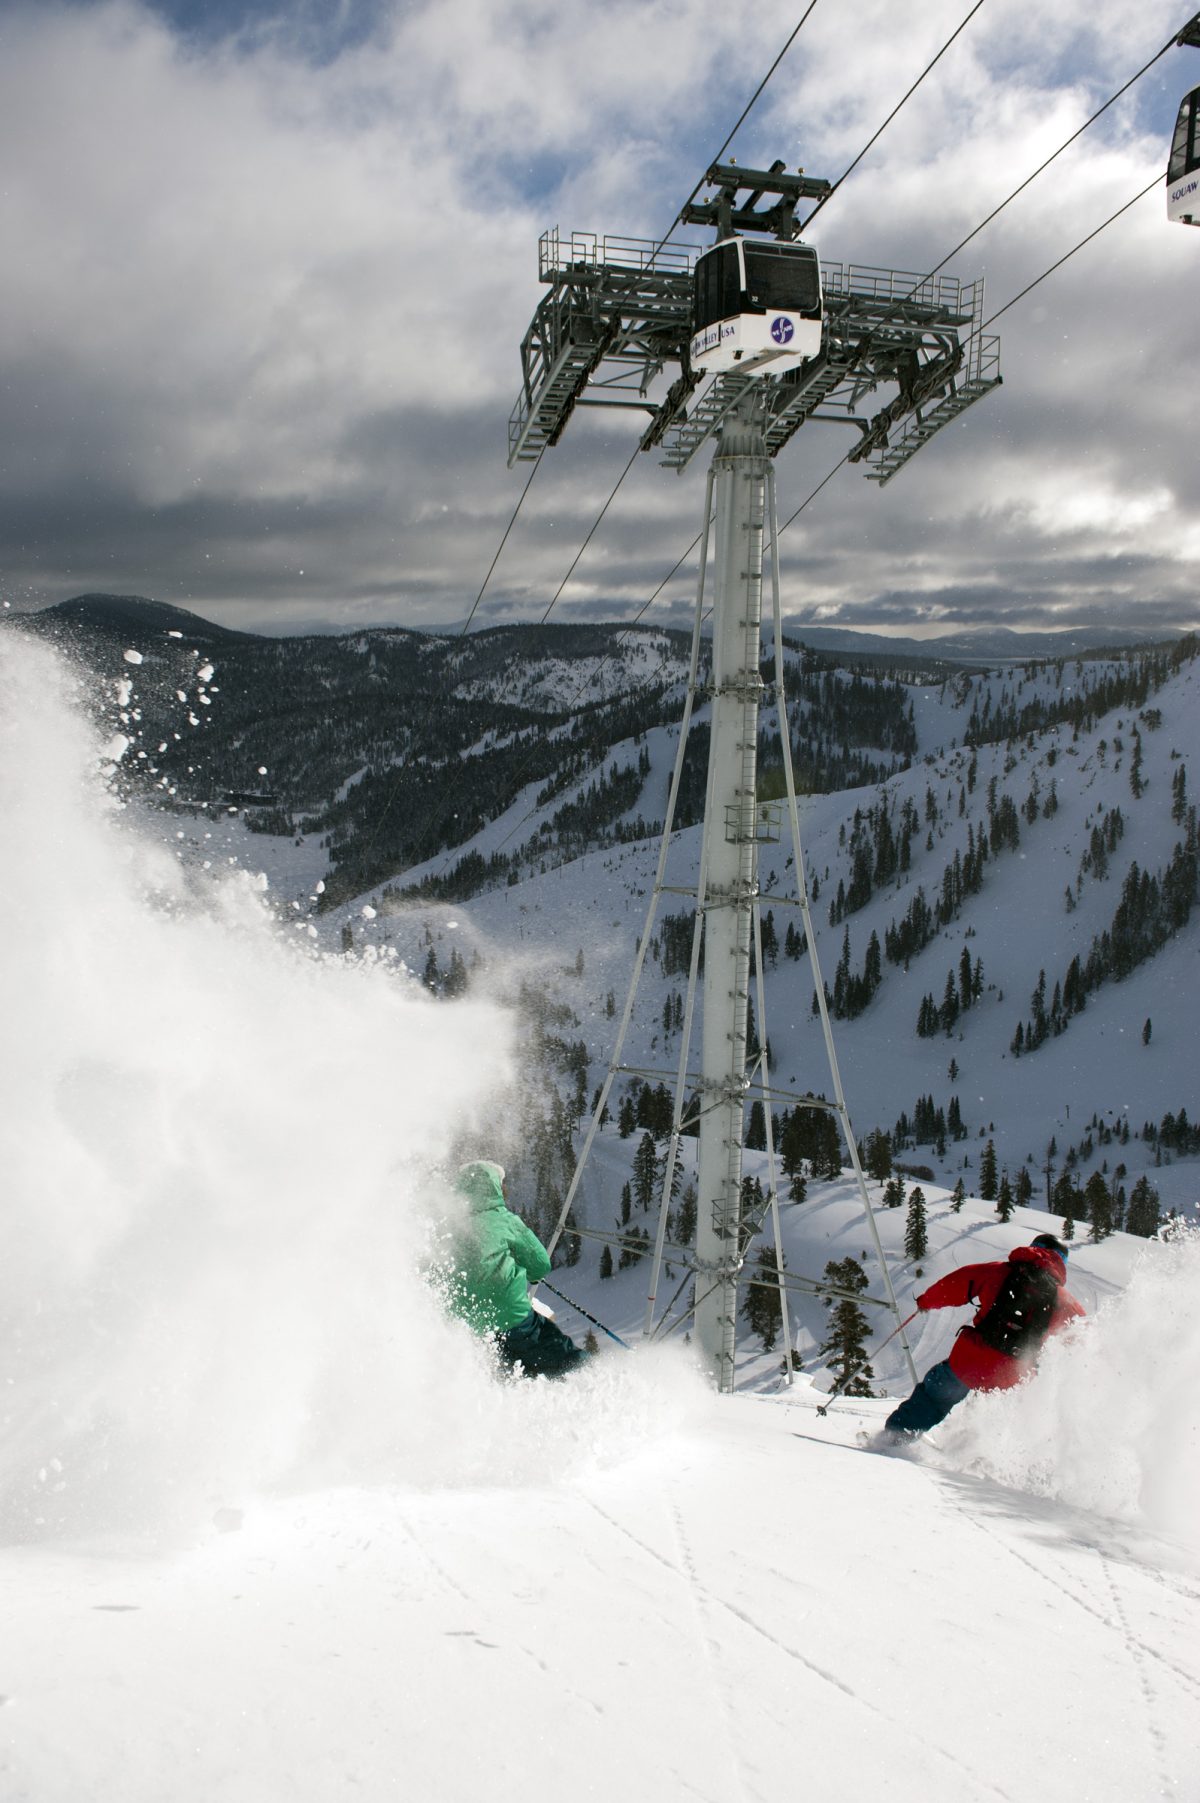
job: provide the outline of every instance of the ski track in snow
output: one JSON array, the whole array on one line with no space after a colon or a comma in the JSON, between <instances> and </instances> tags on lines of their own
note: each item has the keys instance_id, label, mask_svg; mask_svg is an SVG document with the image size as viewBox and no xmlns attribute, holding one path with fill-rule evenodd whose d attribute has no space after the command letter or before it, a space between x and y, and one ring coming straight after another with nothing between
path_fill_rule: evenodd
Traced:
<instances>
[{"instance_id":1,"label":"ski track in snow","mask_svg":"<svg viewBox=\"0 0 1200 1803\"><path fill-rule=\"evenodd\" d=\"M1132 1633L1122 1611L1119 1626L1103 1608L1089 1601L1061 1579L1055 1576L988 1526L978 1513L971 1513L958 1498L953 1498L963 1517L1002 1548L1007 1554L1111 1632L1119 1632L1136 1656L1154 1659L1173 1675L1178 1682L1200 1701L1200 1677L1181 1666L1160 1650ZM1109 1590L1115 1595L1114 1579L1104 1553L1099 1547L1091 1546L1103 1569ZM1075 1544L1088 1548L1087 1540L1077 1540ZM1026 1505L1030 1499L1021 1498Z\"/></svg>"},{"instance_id":2,"label":"ski track in snow","mask_svg":"<svg viewBox=\"0 0 1200 1803\"><path fill-rule=\"evenodd\" d=\"M742 1759L739 1753L736 1726L730 1717L728 1705L721 1683L721 1645L706 1608L707 1593L699 1581L684 1530L678 1506L671 1502L669 1512L690 1601L697 1626L699 1642L703 1645L708 1686L712 1693L737 1791L742 1798L747 1797L747 1784ZM645 1552L649 1552L676 1576L681 1575L671 1563L631 1535L626 1535ZM621 1526L597 1507L597 1512L615 1528Z\"/></svg>"},{"instance_id":3,"label":"ski track in snow","mask_svg":"<svg viewBox=\"0 0 1200 1803\"><path fill-rule=\"evenodd\" d=\"M1159 1721L1160 1705L1153 1692L1145 1665L1145 1650L1141 1641L1131 1632L1123 1601L1108 1559L1098 1549L1098 1558L1110 1591L1113 1607L1137 1680L1147 1731L1165 1797L1174 1789L1174 1779L1167 1769L1168 1743Z\"/></svg>"},{"instance_id":4,"label":"ski track in snow","mask_svg":"<svg viewBox=\"0 0 1200 1803\"><path fill-rule=\"evenodd\" d=\"M689 1546L678 1503L672 1503L670 1511L680 1551L682 1570L589 1499L596 1513L648 1557L658 1562L687 1586L694 1600L704 1640L719 1671L720 1642L713 1636L705 1620L702 1606L706 1602L721 1610L853 1704L870 1712L892 1729L911 1737L912 1730L836 1675L773 1634L745 1610L711 1590L699 1577ZM926 1734L921 1737L920 1746L930 1749L959 1773L965 1768L962 1757L937 1744ZM1009 1795L981 1773L970 1773L980 1788L1010 1803Z\"/></svg>"}]
</instances>

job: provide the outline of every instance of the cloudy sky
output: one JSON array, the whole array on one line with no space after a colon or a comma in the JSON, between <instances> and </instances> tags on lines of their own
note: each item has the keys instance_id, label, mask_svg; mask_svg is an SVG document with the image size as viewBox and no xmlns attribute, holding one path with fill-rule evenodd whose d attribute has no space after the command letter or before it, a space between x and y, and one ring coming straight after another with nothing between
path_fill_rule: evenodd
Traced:
<instances>
[{"instance_id":1,"label":"cloudy sky","mask_svg":"<svg viewBox=\"0 0 1200 1803\"><path fill-rule=\"evenodd\" d=\"M112 0L0 0L0 598L19 608L94 590L151 595L257 631L462 621L472 605L528 471L506 469L506 421L519 384L518 346L538 298L537 237L546 226L661 237L804 10L800 0ZM1200 620L1200 481L1195 400L1200 231L1167 225L1161 185L999 322L1005 385L941 436L884 491L845 468L782 541L788 609L828 622L911 633L968 625L1187 624ZM830 259L928 269L1187 21L1190 0L988 0L821 217L813 239ZM821 0L731 148L738 161L838 177L964 15L971 0ZM1180 95L1200 81L1200 51L1175 49L952 264L953 274L986 277L990 313L1161 172ZM604 412L579 415L539 472L476 618L478 623L541 615L632 449L634 425ZM628 616L659 583L696 531L704 474L666 472L640 457L556 609L556 619ZM778 460L780 511L789 515L846 449L845 428L810 424ZM685 571L651 617L686 604Z\"/></svg>"}]
</instances>

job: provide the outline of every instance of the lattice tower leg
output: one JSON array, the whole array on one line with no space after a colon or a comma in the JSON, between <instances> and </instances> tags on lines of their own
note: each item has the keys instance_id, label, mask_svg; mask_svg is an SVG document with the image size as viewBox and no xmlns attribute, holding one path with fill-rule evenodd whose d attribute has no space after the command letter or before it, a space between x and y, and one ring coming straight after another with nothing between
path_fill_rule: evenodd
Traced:
<instances>
[{"instance_id":1,"label":"lattice tower leg","mask_svg":"<svg viewBox=\"0 0 1200 1803\"><path fill-rule=\"evenodd\" d=\"M653 929L662 894L684 764L690 723L696 697L708 558L709 528L712 505L713 478L710 473L706 488L704 521L689 670L678 747L670 785L657 865L625 1002L610 1060L564 1202L547 1248L552 1254L570 1217L597 1132L617 1076L632 1017L641 974L651 942ZM660 1268L666 1209L661 1210L654 1267L655 1279ZM693 979L688 996L688 1020L683 1036L684 1056L688 1044L694 988L696 947L693 952ZM677 1091L672 1156L677 1145L683 1081L682 1068ZM653 1281L649 1316L653 1313Z\"/></svg>"},{"instance_id":2,"label":"lattice tower leg","mask_svg":"<svg viewBox=\"0 0 1200 1803\"><path fill-rule=\"evenodd\" d=\"M837 1113L853 1169L869 1231L878 1260L890 1310L898 1324L901 1320L900 1310L881 1241L843 1088L818 956L804 866L786 704L779 571L778 530L773 478L768 484L768 514L775 655L776 698L797 889ZM916 1371L905 1327L900 1324L898 1333L912 1382L917 1383ZM766 1044L766 1021L760 1025L760 1035Z\"/></svg>"},{"instance_id":3,"label":"lattice tower leg","mask_svg":"<svg viewBox=\"0 0 1200 1803\"><path fill-rule=\"evenodd\" d=\"M701 1073L702 1111L699 1124L697 1261L695 1325L702 1356L722 1392L733 1389L746 1065L746 1039L752 912L758 884L755 830L757 732L762 683L759 675L763 560L769 466L756 398L750 396L726 422L713 462L715 523L712 704L709 799L704 828L706 882L702 905L705 935Z\"/></svg>"}]
</instances>

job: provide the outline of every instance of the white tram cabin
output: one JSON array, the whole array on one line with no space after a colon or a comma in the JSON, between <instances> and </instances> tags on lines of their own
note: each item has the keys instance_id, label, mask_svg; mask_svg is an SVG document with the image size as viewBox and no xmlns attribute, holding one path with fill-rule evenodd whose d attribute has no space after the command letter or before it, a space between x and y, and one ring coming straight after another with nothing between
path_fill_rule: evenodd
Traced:
<instances>
[{"instance_id":1,"label":"white tram cabin","mask_svg":"<svg viewBox=\"0 0 1200 1803\"><path fill-rule=\"evenodd\" d=\"M820 265L816 250L802 242L753 241L731 236L700 255L694 270L693 325L689 356L694 373L720 374L733 370L778 375L798 367L821 349L823 306Z\"/></svg>"},{"instance_id":2,"label":"white tram cabin","mask_svg":"<svg viewBox=\"0 0 1200 1803\"><path fill-rule=\"evenodd\" d=\"M1186 96L1181 104L1172 141L1166 179L1168 221L1200 226L1200 86Z\"/></svg>"}]
</instances>

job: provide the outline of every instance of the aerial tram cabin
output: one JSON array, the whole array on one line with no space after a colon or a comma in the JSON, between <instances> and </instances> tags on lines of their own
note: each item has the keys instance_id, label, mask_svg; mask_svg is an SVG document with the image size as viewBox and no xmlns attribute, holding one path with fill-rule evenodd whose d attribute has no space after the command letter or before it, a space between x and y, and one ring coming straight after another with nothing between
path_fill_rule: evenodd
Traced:
<instances>
[{"instance_id":1,"label":"aerial tram cabin","mask_svg":"<svg viewBox=\"0 0 1200 1803\"><path fill-rule=\"evenodd\" d=\"M1200 86L1190 92L1181 103L1172 141L1166 179L1168 221L1200 226Z\"/></svg>"},{"instance_id":2,"label":"aerial tram cabin","mask_svg":"<svg viewBox=\"0 0 1200 1803\"><path fill-rule=\"evenodd\" d=\"M820 264L815 249L802 242L754 241L735 236L722 240L700 256L694 270L693 315L690 359L693 372L719 374L734 370L775 375L797 368L821 349L823 305Z\"/></svg>"}]
</instances>

